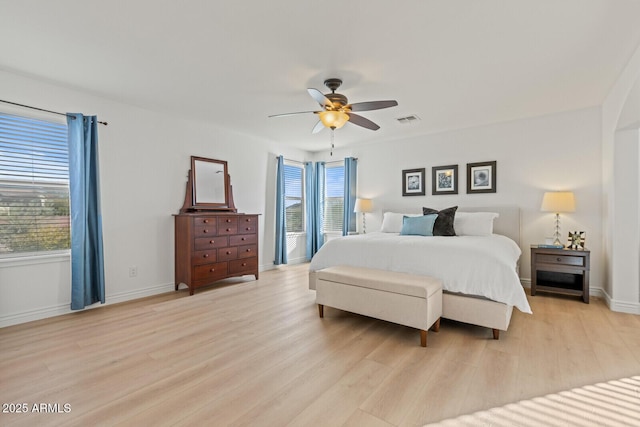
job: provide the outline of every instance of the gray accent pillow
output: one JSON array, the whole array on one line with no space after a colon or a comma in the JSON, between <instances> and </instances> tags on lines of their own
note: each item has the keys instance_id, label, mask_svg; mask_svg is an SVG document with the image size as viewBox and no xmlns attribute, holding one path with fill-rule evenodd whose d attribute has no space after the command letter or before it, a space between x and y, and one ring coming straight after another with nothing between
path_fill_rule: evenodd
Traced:
<instances>
[{"instance_id":1,"label":"gray accent pillow","mask_svg":"<svg viewBox=\"0 0 640 427\"><path fill-rule=\"evenodd\" d=\"M456 211L459 206L454 206L440 211L430 208L423 207L423 215L438 214L433 229L433 236L455 236L454 221Z\"/></svg>"}]
</instances>

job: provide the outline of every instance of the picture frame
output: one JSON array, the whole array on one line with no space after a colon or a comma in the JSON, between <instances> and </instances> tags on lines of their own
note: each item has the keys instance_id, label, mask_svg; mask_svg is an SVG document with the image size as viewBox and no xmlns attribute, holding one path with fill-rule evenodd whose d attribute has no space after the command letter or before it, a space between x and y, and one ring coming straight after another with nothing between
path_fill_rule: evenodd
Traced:
<instances>
[{"instance_id":1,"label":"picture frame","mask_svg":"<svg viewBox=\"0 0 640 427\"><path fill-rule=\"evenodd\" d=\"M449 165L443 166L432 167L432 195L458 194L458 165Z\"/></svg>"},{"instance_id":2,"label":"picture frame","mask_svg":"<svg viewBox=\"0 0 640 427\"><path fill-rule=\"evenodd\" d=\"M403 196L425 196L425 168L420 168L418 169L410 169L402 171L402 185L403 183L402 192Z\"/></svg>"},{"instance_id":3,"label":"picture frame","mask_svg":"<svg viewBox=\"0 0 640 427\"><path fill-rule=\"evenodd\" d=\"M578 250L585 250L586 232L582 231L570 231L568 234L568 241L567 248Z\"/></svg>"},{"instance_id":4,"label":"picture frame","mask_svg":"<svg viewBox=\"0 0 640 427\"><path fill-rule=\"evenodd\" d=\"M497 171L497 161L491 161L487 162L467 163L467 194L484 193L496 193L497 189L497 183L496 179Z\"/></svg>"}]
</instances>

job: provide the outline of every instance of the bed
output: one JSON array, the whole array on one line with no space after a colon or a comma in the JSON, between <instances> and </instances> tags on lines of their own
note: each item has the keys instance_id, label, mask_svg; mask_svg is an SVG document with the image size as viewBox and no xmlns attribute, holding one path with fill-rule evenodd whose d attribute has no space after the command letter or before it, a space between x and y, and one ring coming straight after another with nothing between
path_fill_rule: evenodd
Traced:
<instances>
[{"instance_id":1,"label":"bed","mask_svg":"<svg viewBox=\"0 0 640 427\"><path fill-rule=\"evenodd\" d=\"M480 216L482 212L492 212L498 214L491 222L492 229L481 235L466 235L451 237L402 236L396 232L377 232L331 239L318 251L311 261L309 273L309 289L315 289L316 271L335 265L350 265L360 267L381 269L435 277L443 281L443 317L449 319L492 329L494 338L499 338L499 331L507 331L514 307L525 313L532 313L518 275L518 262L520 255L520 209L514 206L493 206L494 207L457 208L456 221L460 218L462 230L462 218ZM382 230L386 231L385 222L392 213L385 213Z\"/></svg>"}]
</instances>

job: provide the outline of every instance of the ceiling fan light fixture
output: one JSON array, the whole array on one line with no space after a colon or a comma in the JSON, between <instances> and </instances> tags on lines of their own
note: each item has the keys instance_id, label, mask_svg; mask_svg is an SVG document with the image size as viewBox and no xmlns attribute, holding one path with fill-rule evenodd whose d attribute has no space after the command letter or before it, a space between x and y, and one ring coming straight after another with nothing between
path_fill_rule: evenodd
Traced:
<instances>
[{"instance_id":1,"label":"ceiling fan light fixture","mask_svg":"<svg viewBox=\"0 0 640 427\"><path fill-rule=\"evenodd\" d=\"M339 111L327 110L329 111L323 111L318 113L320 120L326 128L338 129L344 126L349 119L349 117L345 112Z\"/></svg>"}]
</instances>

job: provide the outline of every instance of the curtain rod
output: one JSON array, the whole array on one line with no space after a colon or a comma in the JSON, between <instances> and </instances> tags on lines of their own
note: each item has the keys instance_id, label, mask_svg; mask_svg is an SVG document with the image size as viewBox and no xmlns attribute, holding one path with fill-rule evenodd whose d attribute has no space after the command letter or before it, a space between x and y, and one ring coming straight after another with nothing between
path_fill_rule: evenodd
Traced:
<instances>
[{"instance_id":1,"label":"curtain rod","mask_svg":"<svg viewBox=\"0 0 640 427\"><path fill-rule=\"evenodd\" d=\"M303 164L308 162L303 162L295 160L289 159L283 157L284 160L289 162ZM336 161L325 162L328 163L340 163L344 161L342 160L334 160ZM278 160L278 156L277 155L275 159L276 161ZM356 160L358 160L358 158L353 158Z\"/></svg>"},{"instance_id":2,"label":"curtain rod","mask_svg":"<svg viewBox=\"0 0 640 427\"><path fill-rule=\"evenodd\" d=\"M45 109L40 108L26 105L8 101L0 99L0 103L1 102L18 106L35 110L42 111L54 114L71 117L75 120L75 117L67 114ZM105 122L99 121L97 122L106 126L108 125L108 122Z\"/></svg>"}]
</instances>

